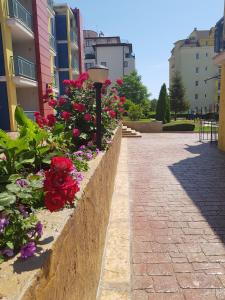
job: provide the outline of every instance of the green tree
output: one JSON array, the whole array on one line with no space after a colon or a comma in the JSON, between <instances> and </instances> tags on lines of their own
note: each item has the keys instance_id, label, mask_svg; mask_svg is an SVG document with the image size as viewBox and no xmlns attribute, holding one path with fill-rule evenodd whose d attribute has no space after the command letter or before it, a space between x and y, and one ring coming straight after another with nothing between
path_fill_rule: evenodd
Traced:
<instances>
[{"instance_id":1,"label":"green tree","mask_svg":"<svg viewBox=\"0 0 225 300\"><path fill-rule=\"evenodd\" d=\"M156 109L158 100L156 99L152 99L151 101L150 99L151 109L152 112L156 112Z\"/></svg>"},{"instance_id":2,"label":"green tree","mask_svg":"<svg viewBox=\"0 0 225 300\"><path fill-rule=\"evenodd\" d=\"M142 110L140 106L135 104L134 104L130 106L128 111L128 115L129 119L133 121L137 121L141 119L142 114Z\"/></svg>"},{"instance_id":3,"label":"green tree","mask_svg":"<svg viewBox=\"0 0 225 300\"><path fill-rule=\"evenodd\" d=\"M170 107L169 98L167 92L166 84L164 83L161 88L159 98L157 103L156 112L156 120L161 121L165 124L166 123L170 122Z\"/></svg>"},{"instance_id":4,"label":"green tree","mask_svg":"<svg viewBox=\"0 0 225 300\"><path fill-rule=\"evenodd\" d=\"M140 104L144 101L148 99L150 95L147 90L146 86L142 83L141 78L141 76L135 71L127 75L126 74L123 78L123 85L118 87L118 90L120 94L124 94L125 95L127 99L131 100L132 102L136 104Z\"/></svg>"},{"instance_id":5,"label":"green tree","mask_svg":"<svg viewBox=\"0 0 225 300\"><path fill-rule=\"evenodd\" d=\"M176 73L172 80L172 82L169 92L170 90L170 100L171 110L174 112L175 120L177 119L177 113L186 111L189 107L189 105L187 101L185 101L185 89L183 85L181 76L177 73Z\"/></svg>"}]
</instances>

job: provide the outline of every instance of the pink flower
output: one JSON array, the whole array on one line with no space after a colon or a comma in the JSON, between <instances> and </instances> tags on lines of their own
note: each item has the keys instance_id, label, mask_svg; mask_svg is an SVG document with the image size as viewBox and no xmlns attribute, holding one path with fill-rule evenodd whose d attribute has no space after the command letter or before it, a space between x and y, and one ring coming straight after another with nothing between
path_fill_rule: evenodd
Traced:
<instances>
[{"instance_id":1,"label":"pink flower","mask_svg":"<svg viewBox=\"0 0 225 300\"><path fill-rule=\"evenodd\" d=\"M83 73L79 76L79 80L83 83L85 81L89 79L89 75L86 71L85 73Z\"/></svg>"},{"instance_id":2,"label":"pink flower","mask_svg":"<svg viewBox=\"0 0 225 300\"><path fill-rule=\"evenodd\" d=\"M72 80L71 83L72 86L79 89L82 87L83 82L80 80Z\"/></svg>"},{"instance_id":3,"label":"pink flower","mask_svg":"<svg viewBox=\"0 0 225 300\"><path fill-rule=\"evenodd\" d=\"M51 107L55 107L57 105L57 101L55 99L51 99L48 101L48 105Z\"/></svg>"},{"instance_id":4,"label":"pink flower","mask_svg":"<svg viewBox=\"0 0 225 300\"><path fill-rule=\"evenodd\" d=\"M59 106L61 106L65 105L67 101L66 100L65 98L61 97L59 100Z\"/></svg>"},{"instance_id":5,"label":"pink flower","mask_svg":"<svg viewBox=\"0 0 225 300\"><path fill-rule=\"evenodd\" d=\"M64 111L63 113L62 111L61 117L66 121L68 121L70 119L71 115L71 113Z\"/></svg>"},{"instance_id":6,"label":"pink flower","mask_svg":"<svg viewBox=\"0 0 225 300\"><path fill-rule=\"evenodd\" d=\"M126 101L126 97L125 96L121 96L120 99L120 101L123 105Z\"/></svg>"},{"instance_id":7,"label":"pink flower","mask_svg":"<svg viewBox=\"0 0 225 300\"><path fill-rule=\"evenodd\" d=\"M115 118L116 116L116 112L112 110L111 109L108 113L111 118Z\"/></svg>"},{"instance_id":8,"label":"pink flower","mask_svg":"<svg viewBox=\"0 0 225 300\"><path fill-rule=\"evenodd\" d=\"M117 78L116 83L121 86L122 84L123 86L123 80L122 79L118 79Z\"/></svg>"},{"instance_id":9,"label":"pink flower","mask_svg":"<svg viewBox=\"0 0 225 300\"><path fill-rule=\"evenodd\" d=\"M47 91L48 94L53 93L53 89L52 88L48 88Z\"/></svg>"},{"instance_id":10,"label":"pink flower","mask_svg":"<svg viewBox=\"0 0 225 300\"><path fill-rule=\"evenodd\" d=\"M74 128L73 131L73 136L76 138L80 136L80 130L76 128Z\"/></svg>"},{"instance_id":11,"label":"pink flower","mask_svg":"<svg viewBox=\"0 0 225 300\"><path fill-rule=\"evenodd\" d=\"M84 120L88 122L90 122L92 118L91 114L88 114L88 113L84 115Z\"/></svg>"}]
</instances>

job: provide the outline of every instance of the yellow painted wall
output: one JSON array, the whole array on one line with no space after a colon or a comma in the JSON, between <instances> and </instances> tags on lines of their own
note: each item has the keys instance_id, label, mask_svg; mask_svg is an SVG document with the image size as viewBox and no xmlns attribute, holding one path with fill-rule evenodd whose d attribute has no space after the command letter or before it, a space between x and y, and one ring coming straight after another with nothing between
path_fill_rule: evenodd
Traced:
<instances>
[{"instance_id":1,"label":"yellow painted wall","mask_svg":"<svg viewBox=\"0 0 225 300\"><path fill-rule=\"evenodd\" d=\"M219 138L218 145L219 149L225 151L225 64L223 64L221 72L221 86L220 103L219 122Z\"/></svg>"},{"instance_id":2,"label":"yellow painted wall","mask_svg":"<svg viewBox=\"0 0 225 300\"><path fill-rule=\"evenodd\" d=\"M1 0L0 3L0 20L2 32L3 47L4 55L6 78L7 89L8 97L9 108L10 122L11 131L16 131L17 128L14 116L15 109L17 104L16 89L16 87L12 79L13 74L12 73L11 58L13 55L12 40L11 31L6 22L7 20L7 0Z\"/></svg>"}]
</instances>

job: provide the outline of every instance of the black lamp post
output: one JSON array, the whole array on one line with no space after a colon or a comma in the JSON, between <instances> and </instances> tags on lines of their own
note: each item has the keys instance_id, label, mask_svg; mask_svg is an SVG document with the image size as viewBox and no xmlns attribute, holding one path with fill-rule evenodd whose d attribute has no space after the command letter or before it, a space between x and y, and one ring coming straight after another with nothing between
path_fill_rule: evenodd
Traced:
<instances>
[{"instance_id":1,"label":"black lamp post","mask_svg":"<svg viewBox=\"0 0 225 300\"><path fill-rule=\"evenodd\" d=\"M97 65L88 69L89 78L94 82L95 89L96 93L96 144L99 150L101 150L102 146L102 141L101 122L102 124L101 117L102 112L101 101L101 91L103 83L108 79L108 77L109 69L106 67L101 65Z\"/></svg>"}]
</instances>

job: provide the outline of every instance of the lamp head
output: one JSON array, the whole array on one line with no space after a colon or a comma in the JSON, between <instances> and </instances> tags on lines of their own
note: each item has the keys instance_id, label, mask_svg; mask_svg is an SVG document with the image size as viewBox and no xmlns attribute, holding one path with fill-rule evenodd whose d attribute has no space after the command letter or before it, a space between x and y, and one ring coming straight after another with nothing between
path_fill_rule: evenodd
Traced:
<instances>
[{"instance_id":1,"label":"lamp head","mask_svg":"<svg viewBox=\"0 0 225 300\"><path fill-rule=\"evenodd\" d=\"M102 65L96 65L94 66L89 68L87 71L89 75L89 77L93 82L98 83L104 83L108 78L109 73L109 69L106 67Z\"/></svg>"}]
</instances>

